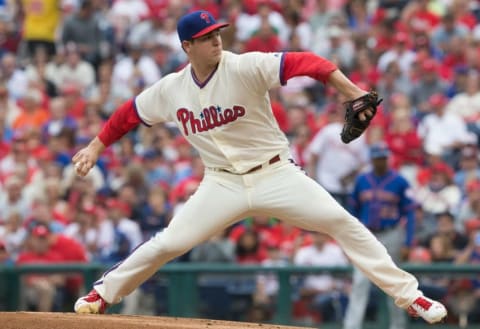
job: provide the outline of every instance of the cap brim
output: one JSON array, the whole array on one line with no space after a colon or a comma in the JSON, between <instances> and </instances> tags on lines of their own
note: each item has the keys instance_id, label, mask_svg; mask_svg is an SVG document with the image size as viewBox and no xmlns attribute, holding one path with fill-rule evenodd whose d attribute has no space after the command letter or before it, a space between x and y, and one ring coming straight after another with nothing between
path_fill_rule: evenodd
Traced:
<instances>
[{"instance_id":1,"label":"cap brim","mask_svg":"<svg viewBox=\"0 0 480 329\"><path fill-rule=\"evenodd\" d=\"M192 36L192 38L198 38L207 34L214 30L229 26L229 23L217 23L215 24L210 26L204 29Z\"/></svg>"}]
</instances>

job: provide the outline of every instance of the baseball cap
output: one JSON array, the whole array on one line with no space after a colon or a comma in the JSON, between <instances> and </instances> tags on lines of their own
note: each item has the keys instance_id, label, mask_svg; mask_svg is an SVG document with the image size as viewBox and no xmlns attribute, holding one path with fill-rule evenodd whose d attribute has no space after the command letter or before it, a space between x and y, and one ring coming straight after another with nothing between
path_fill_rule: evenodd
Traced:
<instances>
[{"instance_id":1,"label":"baseball cap","mask_svg":"<svg viewBox=\"0 0 480 329\"><path fill-rule=\"evenodd\" d=\"M385 143L377 143L372 145L371 144L369 152L370 154L370 159L385 158L389 156L390 152L389 148L388 147Z\"/></svg>"},{"instance_id":2,"label":"baseball cap","mask_svg":"<svg viewBox=\"0 0 480 329\"><path fill-rule=\"evenodd\" d=\"M112 199L107 200L106 205L109 209L109 210L116 209L120 210L124 215L129 216L131 215L131 211L130 206L125 202L114 198L110 198Z\"/></svg>"},{"instance_id":3,"label":"baseball cap","mask_svg":"<svg viewBox=\"0 0 480 329\"><path fill-rule=\"evenodd\" d=\"M32 231L32 235L38 237L45 237L49 235L50 231L50 229L45 225L37 225L39 226L35 226Z\"/></svg>"},{"instance_id":4,"label":"baseball cap","mask_svg":"<svg viewBox=\"0 0 480 329\"><path fill-rule=\"evenodd\" d=\"M185 15L180 18L177 24L177 30L180 40L180 41L189 40L200 37L210 32L220 28L225 27L229 25L228 23L221 23L217 22L211 13L203 10L198 10Z\"/></svg>"}]
</instances>

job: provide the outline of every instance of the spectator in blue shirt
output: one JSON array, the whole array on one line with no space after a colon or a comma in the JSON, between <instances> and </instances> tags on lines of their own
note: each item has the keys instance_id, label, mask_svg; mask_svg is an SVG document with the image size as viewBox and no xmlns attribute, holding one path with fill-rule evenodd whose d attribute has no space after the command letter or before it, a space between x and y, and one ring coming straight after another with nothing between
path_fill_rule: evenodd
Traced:
<instances>
[{"instance_id":1,"label":"spectator in blue shirt","mask_svg":"<svg viewBox=\"0 0 480 329\"><path fill-rule=\"evenodd\" d=\"M371 171L361 175L357 179L350 199L351 213L362 221L365 226L383 243L395 262L403 260L407 255L413 239L415 223L414 214L414 203L408 195L409 187L408 181L389 167L388 160L390 152L385 143L373 144L370 149ZM354 302L348 305L344 322L344 329L360 329L362 325L369 297L370 281L355 267L353 274L353 280L352 289L349 300ZM390 320L390 329L406 329L406 319L404 311L389 302Z\"/></svg>"}]
</instances>

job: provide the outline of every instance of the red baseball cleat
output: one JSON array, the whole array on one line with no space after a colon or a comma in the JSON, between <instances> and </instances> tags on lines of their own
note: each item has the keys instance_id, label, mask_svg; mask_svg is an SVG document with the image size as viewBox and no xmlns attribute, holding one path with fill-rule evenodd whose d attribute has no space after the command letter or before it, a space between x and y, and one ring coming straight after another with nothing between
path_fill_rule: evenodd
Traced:
<instances>
[{"instance_id":1,"label":"red baseball cleat","mask_svg":"<svg viewBox=\"0 0 480 329\"><path fill-rule=\"evenodd\" d=\"M106 309L108 305L103 298L99 295L95 289L92 289L87 295L79 298L76 302L74 306L74 312L81 314L104 314Z\"/></svg>"},{"instance_id":2,"label":"red baseball cleat","mask_svg":"<svg viewBox=\"0 0 480 329\"><path fill-rule=\"evenodd\" d=\"M420 317L430 324L442 321L447 315L447 311L443 304L423 296L416 299L407 309L408 314L413 317Z\"/></svg>"}]
</instances>

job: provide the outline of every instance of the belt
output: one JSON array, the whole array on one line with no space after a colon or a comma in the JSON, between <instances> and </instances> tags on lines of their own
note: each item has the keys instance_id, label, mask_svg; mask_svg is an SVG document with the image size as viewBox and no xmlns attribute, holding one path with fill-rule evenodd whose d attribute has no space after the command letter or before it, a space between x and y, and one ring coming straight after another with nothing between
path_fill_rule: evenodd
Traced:
<instances>
[{"instance_id":1,"label":"belt","mask_svg":"<svg viewBox=\"0 0 480 329\"><path fill-rule=\"evenodd\" d=\"M268 161L269 166L270 165L280 161L280 156L278 155L276 155ZM262 164L254 167L247 171L246 173L251 173L259 170L263 168L264 166L264 164Z\"/></svg>"},{"instance_id":2,"label":"belt","mask_svg":"<svg viewBox=\"0 0 480 329\"><path fill-rule=\"evenodd\" d=\"M235 173L230 171L226 169L218 168L209 168L214 171L219 171L226 172L232 174L236 174L240 175L243 174L247 174L255 172L263 168L267 165L271 165L275 163L280 161L280 155L277 154L277 155L273 157L266 163L258 165L252 168L245 172L241 173Z\"/></svg>"}]
</instances>

